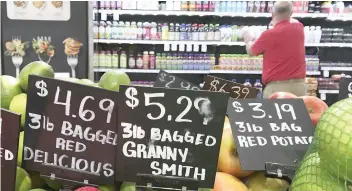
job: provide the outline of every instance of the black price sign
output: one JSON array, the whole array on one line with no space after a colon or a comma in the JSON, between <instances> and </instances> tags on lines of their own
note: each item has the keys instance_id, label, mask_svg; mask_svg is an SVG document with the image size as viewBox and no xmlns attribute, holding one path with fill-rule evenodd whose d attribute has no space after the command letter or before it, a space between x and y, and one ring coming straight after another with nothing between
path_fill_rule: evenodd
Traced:
<instances>
[{"instance_id":1,"label":"black price sign","mask_svg":"<svg viewBox=\"0 0 352 191\"><path fill-rule=\"evenodd\" d=\"M29 81L28 96L26 118L26 127L24 153L24 164L26 169L36 171L54 178L70 180L92 185L103 184L110 184L114 182L115 157L117 141L117 113L114 100L118 96L118 92L108 91L103 89L52 79L35 76L30 76Z\"/></svg>"},{"instance_id":2,"label":"black price sign","mask_svg":"<svg viewBox=\"0 0 352 191\"><path fill-rule=\"evenodd\" d=\"M261 99L256 100L252 99L242 100L229 99L227 112L230 119L231 127L234 135L242 170L265 170L265 162L278 163L286 165L293 165L301 160L312 140L314 129L308 113L302 99L289 99L271 100Z\"/></svg>"},{"instance_id":3,"label":"black price sign","mask_svg":"<svg viewBox=\"0 0 352 191\"><path fill-rule=\"evenodd\" d=\"M205 84L204 82L203 90L211 91L216 92L226 92L230 93L230 97L236 99L245 99L256 98L259 91L258 89L250 87L245 86L241 84L225 80L217 77L211 76L210 77L209 75L205 77Z\"/></svg>"},{"instance_id":4,"label":"black price sign","mask_svg":"<svg viewBox=\"0 0 352 191\"><path fill-rule=\"evenodd\" d=\"M0 109L0 127L1 149L0 153L1 159L1 171L0 175L1 185L1 190L11 191L15 190L16 169L17 163L18 144L19 140L20 118L20 114L13 113L3 109Z\"/></svg>"},{"instance_id":5,"label":"black price sign","mask_svg":"<svg viewBox=\"0 0 352 191\"><path fill-rule=\"evenodd\" d=\"M196 90L202 90L198 86L179 77L168 73L162 70L161 70L158 75L154 84L154 87L173 88L177 89Z\"/></svg>"},{"instance_id":6,"label":"black price sign","mask_svg":"<svg viewBox=\"0 0 352 191\"><path fill-rule=\"evenodd\" d=\"M201 188L213 188L214 179L217 168L218 156L227 104L228 94L224 93L199 91L192 91L175 89L121 86L120 89L121 97L118 103L118 115L119 126L118 130L120 135L117 160L117 180L136 182L141 179L140 174L149 175L156 179L161 176L175 177L173 182L168 185L174 188L181 189L184 185L188 189L192 186L190 182L185 179L192 179L198 182ZM160 183L165 181L163 179L157 182ZM181 176L185 181L179 179Z\"/></svg>"},{"instance_id":7,"label":"black price sign","mask_svg":"<svg viewBox=\"0 0 352 191\"><path fill-rule=\"evenodd\" d=\"M341 100L347 98L352 97L352 78L342 78L340 79L339 92L339 99Z\"/></svg>"}]
</instances>

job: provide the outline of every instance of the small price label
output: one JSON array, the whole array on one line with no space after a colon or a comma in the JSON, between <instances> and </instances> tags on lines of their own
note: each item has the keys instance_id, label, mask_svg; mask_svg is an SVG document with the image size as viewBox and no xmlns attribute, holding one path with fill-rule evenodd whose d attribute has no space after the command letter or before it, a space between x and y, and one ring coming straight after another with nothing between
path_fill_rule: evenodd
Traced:
<instances>
[{"instance_id":1,"label":"small price label","mask_svg":"<svg viewBox=\"0 0 352 191\"><path fill-rule=\"evenodd\" d=\"M241 164L242 170L265 170L265 162L278 163L286 165L294 165L302 159L312 140L314 131L313 126L303 100L299 99L282 100L252 99L241 100L229 99L227 112L229 117Z\"/></svg>"},{"instance_id":2,"label":"small price label","mask_svg":"<svg viewBox=\"0 0 352 191\"><path fill-rule=\"evenodd\" d=\"M173 88L179 89L194 90L201 90L200 87L177 76L172 74L170 74L162 70L161 70L158 75L154 84L154 87Z\"/></svg>"},{"instance_id":3,"label":"small price label","mask_svg":"<svg viewBox=\"0 0 352 191\"><path fill-rule=\"evenodd\" d=\"M123 154L117 156L117 175L116 180L137 182L140 178L138 175L143 174L154 176L173 177L174 181L178 178L189 178L199 181L199 187L204 188L213 188L214 181L221 138L222 128L213 128L223 126L226 110L226 103L228 99L228 93L197 91L192 91L177 89L173 89L142 87L120 86L120 92L124 94L118 102L119 124L120 145L118 152ZM168 186L191 187L188 181L178 180Z\"/></svg>"},{"instance_id":4,"label":"small price label","mask_svg":"<svg viewBox=\"0 0 352 191\"><path fill-rule=\"evenodd\" d=\"M225 80L220 78L208 75L209 76L206 76L204 80L205 82L203 88L203 90L211 91L216 92L225 92L230 93L230 97L236 99L243 99L256 98L259 91L258 89L250 87L244 86L244 85Z\"/></svg>"},{"instance_id":5,"label":"small price label","mask_svg":"<svg viewBox=\"0 0 352 191\"><path fill-rule=\"evenodd\" d=\"M115 155L117 142L116 123L117 113L114 98L118 97L118 92L113 92L94 87L53 79L46 78L35 76L29 76L28 94L28 99L26 113L26 131L24 143L24 165L26 169L40 172L42 174L54 174L55 177L94 185L114 183Z\"/></svg>"}]
</instances>

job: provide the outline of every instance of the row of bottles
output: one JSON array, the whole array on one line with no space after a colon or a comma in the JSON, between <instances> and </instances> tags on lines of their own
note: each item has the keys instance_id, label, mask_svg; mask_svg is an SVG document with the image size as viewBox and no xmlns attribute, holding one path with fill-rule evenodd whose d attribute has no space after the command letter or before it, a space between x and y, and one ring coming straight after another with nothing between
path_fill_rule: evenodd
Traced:
<instances>
[{"instance_id":1,"label":"row of bottles","mask_svg":"<svg viewBox=\"0 0 352 191\"><path fill-rule=\"evenodd\" d=\"M94 22L94 26L93 30L95 39L109 39L132 40L159 40L180 41L178 40L187 41L223 41L227 42L234 41L242 41L241 29L244 27L248 27L257 37L268 28L265 26L244 26L230 25L208 24L197 24L175 23L137 22L122 22L124 21L116 22L118 21L109 22L99 21L101 22Z\"/></svg>"}]
</instances>

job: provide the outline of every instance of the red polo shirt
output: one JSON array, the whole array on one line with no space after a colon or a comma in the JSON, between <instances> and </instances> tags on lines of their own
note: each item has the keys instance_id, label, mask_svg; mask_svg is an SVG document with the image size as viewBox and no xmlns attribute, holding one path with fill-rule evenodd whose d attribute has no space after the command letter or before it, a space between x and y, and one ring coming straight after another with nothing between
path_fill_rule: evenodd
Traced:
<instances>
[{"instance_id":1,"label":"red polo shirt","mask_svg":"<svg viewBox=\"0 0 352 191\"><path fill-rule=\"evenodd\" d=\"M293 79L304 79L306 76L305 49L304 40L304 27L302 23L295 21L285 20L275 25L274 28L265 31L261 35L253 45L251 48L251 50L254 55L258 55L263 53L263 68L262 77L263 85L273 81L277 81Z\"/></svg>"}]
</instances>

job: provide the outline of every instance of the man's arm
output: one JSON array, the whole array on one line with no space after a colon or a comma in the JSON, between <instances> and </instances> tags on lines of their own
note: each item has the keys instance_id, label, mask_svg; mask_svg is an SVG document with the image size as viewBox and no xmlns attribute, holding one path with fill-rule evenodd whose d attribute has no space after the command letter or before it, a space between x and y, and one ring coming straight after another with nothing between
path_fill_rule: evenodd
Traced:
<instances>
[{"instance_id":1,"label":"man's arm","mask_svg":"<svg viewBox=\"0 0 352 191\"><path fill-rule=\"evenodd\" d=\"M268 31L264 31L266 32L263 32L257 40L256 40L251 36L249 32L244 32L243 37L246 44L246 50L248 55L252 56L256 56L261 54L264 53L267 48L270 47L273 42L269 35Z\"/></svg>"}]
</instances>

